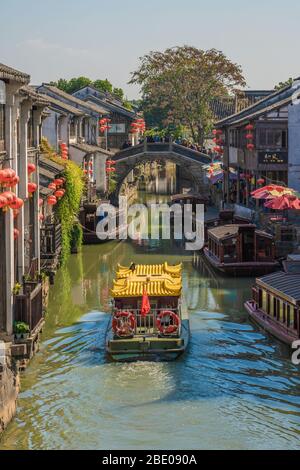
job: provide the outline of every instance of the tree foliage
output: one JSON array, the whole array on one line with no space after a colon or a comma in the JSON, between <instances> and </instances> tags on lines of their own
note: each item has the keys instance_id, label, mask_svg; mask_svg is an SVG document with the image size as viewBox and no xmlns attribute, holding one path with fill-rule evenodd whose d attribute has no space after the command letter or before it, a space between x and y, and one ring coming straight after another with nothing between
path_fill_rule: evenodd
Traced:
<instances>
[{"instance_id":1,"label":"tree foliage","mask_svg":"<svg viewBox=\"0 0 300 470\"><path fill-rule=\"evenodd\" d=\"M111 94L115 96L122 102L124 106L130 109L130 105L129 101L125 97L124 92L122 88L114 87L111 82L107 79L103 80L99 79L93 81L87 77L81 76L79 77L75 77L68 80L61 78L56 82L51 82L51 84L68 93L72 94L82 88L86 86L90 85L97 89L101 92Z\"/></svg>"},{"instance_id":2,"label":"tree foliage","mask_svg":"<svg viewBox=\"0 0 300 470\"><path fill-rule=\"evenodd\" d=\"M237 89L246 85L242 70L240 66L232 62L221 52L214 49L206 51L189 46L183 46L168 49L163 52L154 51L140 58L140 64L137 70L133 72L130 84L140 84L146 111L159 113L165 126L172 125L175 129L180 125L188 128L193 139L199 143L203 142L204 136L214 122L210 104L214 98L228 95Z\"/></svg>"},{"instance_id":3,"label":"tree foliage","mask_svg":"<svg viewBox=\"0 0 300 470\"><path fill-rule=\"evenodd\" d=\"M279 84L274 87L274 90L278 91L288 86L291 86L292 85L294 81L293 78L290 78L284 82L280 82Z\"/></svg>"}]
</instances>

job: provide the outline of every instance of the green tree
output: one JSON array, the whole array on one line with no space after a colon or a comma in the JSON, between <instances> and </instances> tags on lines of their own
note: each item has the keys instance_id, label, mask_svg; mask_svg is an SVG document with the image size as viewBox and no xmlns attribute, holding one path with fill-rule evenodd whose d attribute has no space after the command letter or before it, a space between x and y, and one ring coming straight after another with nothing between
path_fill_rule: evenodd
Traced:
<instances>
[{"instance_id":1,"label":"green tree","mask_svg":"<svg viewBox=\"0 0 300 470\"><path fill-rule=\"evenodd\" d=\"M237 88L244 87L246 83L240 66L232 62L221 52L214 49L206 51L189 46L168 48L163 52L151 52L140 59L140 64L137 70L133 72L129 83L141 85L143 100L147 103L146 107L147 111L161 110L164 126L172 125L174 129L180 125L188 128L193 140L202 144L206 133L212 126L214 118L210 108L211 99L229 94Z\"/></svg>"},{"instance_id":2,"label":"green tree","mask_svg":"<svg viewBox=\"0 0 300 470\"><path fill-rule=\"evenodd\" d=\"M288 86L291 86L292 85L294 81L293 78L290 78L284 82L280 82L279 84L274 87L274 90L278 91Z\"/></svg>"},{"instance_id":3,"label":"green tree","mask_svg":"<svg viewBox=\"0 0 300 470\"><path fill-rule=\"evenodd\" d=\"M92 84L92 82L89 78L85 77L81 77L73 78L69 80L64 79L60 78L57 82L52 82L50 83L54 85L66 92L71 94L88 85Z\"/></svg>"},{"instance_id":4,"label":"green tree","mask_svg":"<svg viewBox=\"0 0 300 470\"><path fill-rule=\"evenodd\" d=\"M108 79L102 80L99 79L93 82L93 86L99 90L99 91L104 92L112 93L113 91L113 87L111 83Z\"/></svg>"}]
</instances>

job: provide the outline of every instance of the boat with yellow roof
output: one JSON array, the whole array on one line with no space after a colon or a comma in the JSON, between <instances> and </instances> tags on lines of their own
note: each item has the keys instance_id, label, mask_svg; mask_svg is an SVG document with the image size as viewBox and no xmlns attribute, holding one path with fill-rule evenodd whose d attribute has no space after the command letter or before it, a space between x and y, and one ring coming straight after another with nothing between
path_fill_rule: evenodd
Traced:
<instances>
[{"instance_id":1,"label":"boat with yellow roof","mask_svg":"<svg viewBox=\"0 0 300 470\"><path fill-rule=\"evenodd\" d=\"M106 349L110 358L117 361L160 360L174 360L184 353L189 343L190 331L188 312L184 305L182 293L182 265L171 266L166 263L159 265L135 265L133 262L129 268L118 265L116 275L111 292L112 299L112 314L108 325L106 337Z\"/></svg>"}]
</instances>

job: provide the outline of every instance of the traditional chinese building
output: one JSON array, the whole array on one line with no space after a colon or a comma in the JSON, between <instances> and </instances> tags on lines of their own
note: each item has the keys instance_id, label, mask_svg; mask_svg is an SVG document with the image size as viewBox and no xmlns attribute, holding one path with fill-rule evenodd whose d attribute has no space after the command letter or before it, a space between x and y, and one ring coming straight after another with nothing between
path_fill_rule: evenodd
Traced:
<instances>
[{"instance_id":1,"label":"traditional chinese building","mask_svg":"<svg viewBox=\"0 0 300 470\"><path fill-rule=\"evenodd\" d=\"M45 94L49 102L49 106L48 113L43 122L42 132L54 149L59 152L61 144L66 144L69 151L69 158L87 171L87 175L91 185L95 184L95 190L100 194L104 194L107 188L106 169L106 160L112 157L112 153L100 146L100 140L99 122L102 117L108 115L106 109L97 104L86 102L51 85L44 84L36 88L39 92Z\"/></svg>"},{"instance_id":2,"label":"traditional chinese building","mask_svg":"<svg viewBox=\"0 0 300 470\"><path fill-rule=\"evenodd\" d=\"M38 334L38 326L42 320L42 288L39 276L40 268L39 188L38 167L39 147L41 135L41 122L43 111L48 105L48 100L44 96L37 93L28 86L30 78L27 74L20 72L0 63L0 170L11 170L15 176L15 184L9 183L5 189L2 183L1 194L10 188L9 193L14 195L14 202L6 204L0 211L0 275L1 279L0 292L0 337L9 340L13 339L14 322L22 321L28 324L30 329L30 335ZM24 345L22 355L30 354Z\"/></svg>"},{"instance_id":3,"label":"traditional chinese building","mask_svg":"<svg viewBox=\"0 0 300 470\"><path fill-rule=\"evenodd\" d=\"M82 88L74 93L73 95L89 104L100 106L105 109L107 114L109 114L111 121L108 133L108 148L114 151L119 150L129 138L130 130L130 126L137 116L135 112L127 109L119 99L111 94L102 92L90 85Z\"/></svg>"},{"instance_id":4,"label":"traditional chinese building","mask_svg":"<svg viewBox=\"0 0 300 470\"><path fill-rule=\"evenodd\" d=\"M217 124L217 128L223 130L225 182L224 189L224 198L226 202L244 203L248 205L250 192L256 188L258 179L262 179L267 183L289 185L300 191L300 132L300 106L295 101L295 94L300 91L300 82L295 82L293 86L289 86L273 93L243 110L221 120ZM232 185L229 180L229 167L235 168L237 172L237 180L232 191Z\"/></svg>"}]
</instances>

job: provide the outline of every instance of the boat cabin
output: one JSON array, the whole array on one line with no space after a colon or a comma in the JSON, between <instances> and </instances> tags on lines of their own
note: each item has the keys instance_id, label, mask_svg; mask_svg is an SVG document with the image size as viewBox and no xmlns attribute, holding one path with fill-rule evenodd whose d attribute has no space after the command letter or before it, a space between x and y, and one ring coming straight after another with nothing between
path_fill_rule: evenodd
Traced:
<instances>
[{"instance_id":1,"label":"boat cabin","mask_svg":"<svg viewBox=\"0 0 300 470\"><path fill-rule=\"evenodd\" d=\"M300 256L298 260L288 259L284 264L285 271L274 273L257 280L256 285L253 289L253 300L246 303L246 308L253 319L276 337L287 344L292 345L293 342L300 338Z\"/></svg>"},{"instance_id":2,"label":"boat cabin","mask_svg":"<svg viewBox=\"0 0 300 470\"><path fill-rule=\"evenodd\" d=\"M227 225L215 228L208 231L208 248L211 254L218 259L222 263L237 263L263 261L273 261L275 256L275 247L273 237L267 233L256 230L256 225L242 224L240 225Z\"/></svg>"},{"instance_id":3,"label":"boat cabin","mask_svg":"<svg viewBox=\"0 0 300 470\"><path fill-rule=\"evenodd\" d=\"M106 335L106 350L110 358L117 361L154 360L174 360L184 353L188 345L190 333L188 313L181 303L182 285L181 265L171 266L166 263L159 265L136 265L132 263L130 267L123 267L119 265L111 293L113 298L113 309Z\"/></svg>"},{"instance_id":4,"label":"boat cabin","mask_svg":"<svg viewBox=\"0 0 300 470\"><path fill-rule=\"evenodd\" d=\"M170 311L181 317L181 305L180 301L182 288L181 269L181 265L175 266L169 266L166 262L162 265L136 265L132 264L131 267L123 267L119 265L111 294L114 300L113 315L117 316L123 312L129 312L134 315L135 322L135 335L154 334L159 333L156 327L156 321L161 312L166 311ZM150 311L145 315L142 314L143 297L147 295L150 307Z\"/></svg>"}]
</instances>

